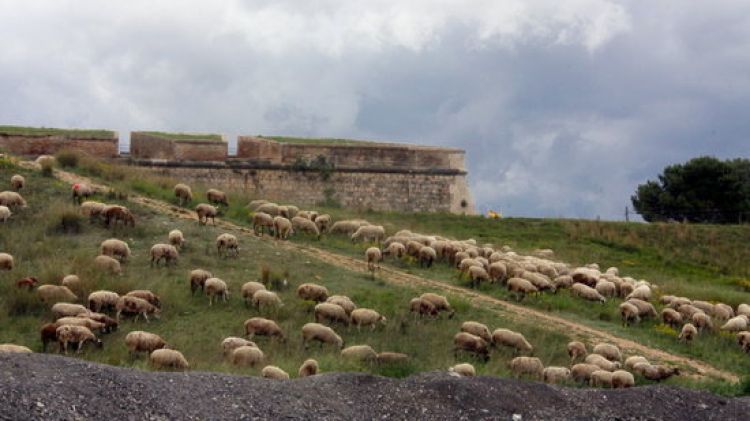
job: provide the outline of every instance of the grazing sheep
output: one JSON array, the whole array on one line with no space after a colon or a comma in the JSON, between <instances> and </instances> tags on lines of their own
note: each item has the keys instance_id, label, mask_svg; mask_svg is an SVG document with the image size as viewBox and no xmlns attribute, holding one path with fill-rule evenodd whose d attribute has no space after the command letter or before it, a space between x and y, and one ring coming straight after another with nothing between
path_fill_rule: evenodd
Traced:
<instances>
[{"instance_id":1,"label":"grazing sheep","mask_svg":"<svg viewBox=\"0 0 750 421\"><path fill-rule=\"evenodd\" d=\"M144 300L148 302L157 308L161 308L160 298L150 290L132 290L125 295L127 296L136 297Z\"/></svg>"},{"instance_id":2,"label":"grazing sheep","mask_svg":"<svg viewBox=\"0 0 750 421\"><path fill-rule=\"evenodd\" d=\"M118 274L118 275L122 273L122 269L119 261L109 256L99 255L94 259L94 263L97 268L103 271L108 272L112 274Z\"/></svg>"},{"instance_id":3,"label":"grazing sheep","mask_svg":"<svg viewBox=\"0 0 750 421\"><path fill-rule=\"evenodd\" d=\"M90 313L90 310L83 306L84 305L58 302L52 306L51 310L52 314L55 319L70 316L86 315Z\"/></svg>"},{"instance_id":4,"label":"grazing sheep","mask_svg":"<svg viewBox=\"0 0 750 421\"><path fill-rule=\"evenodd\" d=\"M78 298L71 290L64 286L61 286L48 284L39 286L37 290L37 294L42 302L47 303L66 302L70 302L74 301Z\"/></svg>"},{"instance_id":5,"label":"grazing sheep","mask_svg":"<svg viewBox=\"0 0 750 421\"><path fill-rule=\"evenodd\" d=\"M362 241L367 242L375 242L380 243L385 237L385 229L381 226L369 225L365 225L359 227L350 237L352 242Z\"/></svg>"},{"instance_id":6,"label":"grazing sheep","mask_svg":"<svg viewBox=\"0 0 750 421\"><path fill-rule=\"evenodd\" d=\"M590 380L593 372L601 370L599 366L591 364L585 363L581 363L571 366L571 376L575 381L583 383L588 383Z\"/></svg>"},{"instance_id":7,"label":"grazing sheep","mask_svg":"<svg viewBox=\"0 0 750 421\"><path fill-rule=\"evenodd\" d=\"M279 296L274 292L263 289L255 292L252 297L252 303L259 311L265 308L270 308L277 309L283 306L283 304Z\"/></svg>"},{"instance_id":8,"label":"grazing sheep","mask_svg":"<svg viewBox=\"0 0 750 421\"><path fill-rule=\"evenodd\" d=\"M507 274L507 269L506 264L500 261L496 261L498 262L491 263L489 267L488 273L490 278L492 282L501 282L506 278Z\"/></svg>"},{"instance_id":9,"label":"grazing sheep","mask_svg":"<svg viewBox=\"0 0 750 421\"><path fill-rule=\"evenodd\" d=\"M680 374L679 368L673 367L668 367L661 365L653 365L646 363L638 363L633 366L633 371L639 374L645 378L652 381L662 381L676 375Z\"/></svg>"},{"instance_id":10,"label":"grazing sheep","mask_svg":"<svg viewBox=\"0 0 750 421\"><path fill-rule=\"evenodd\" d=\"M315 222L303 217L296 216L291 219L292 224L292 228L296 231L303 232L314 235L318 239L320 239L321 232Z\"/></svg>"},{"instance_id":11,"label":"grazing sheep","mask_svg":"<svg viewBox=\"0 0 750 421\"><path fill-rule=\"evenodd\" d=\"M701 312L703 311L696 307L691 304L684 304L677 306L676 309L680 314L682 314L685 320L690 320L695 313Z\"/></svg>"},{"instance_id":12,"label":"grazing sheep","mask_svg":"<svg viewBox=\"0 0 750 421\"><path fill-rule=\"evenodd\" d=\"M208 219L210 218L214 226L215 224L215 218L218 214L218 210L213 206L205 203L201 203L196 206L195 211L197 215L199 223L204 225L208 223Z\"/></svg>"},{"instance_id":13,"label":"grazing sheep","mask_svg":"<svg viewBox=\"0 0 750 421\"><path fill-rule=\"evenodd\" d=\"M98 348L102 348L102 343L87 327L71 325L63 325L56 328L56 337L60 346L60 350L67 354L68 346L69 343L76 343L77 345L76 353L80 353L84 344L87 342L91 342Z\"/></svg>"},{"instance_id":14,"label":"grazing sheep","mask_svg":"<svg viewBox=\"0 0 750 421\"><path fill-rule=\"evenodd\" d=\"M279 207L277 204L273 203L264 203L255 208L255 211L265 213L275 217L280 215Z\"/></svg>"},{"instance_id":15,"label":"grazing sheep","mask_svg":"<svg viewBox=\"0 0 750 421\"><path fill-rule=\"evenodd\" d=\"M500 328L492 332L492 343L496 346L504 346L509 347L521 352L533 352L533 347L525 338L522 334L508 329Z\"/></svg>"},{"instance_id":16,"label":"grazing sheep","mask_svg":"<svg viewBox=\"0 0 750 421\"><path fill-rule=\"evenodd\" d=\"M742 303L738 305L736 314L739 315L744 315L748 317L750 317L750 305L748 304Z\"/></svg>"},{"instance_id":17,"label":"grazing sheep","mask_svg":"<svg viewBox=\"0 0 750 421\"><path fill-rule=\"evenodd\" d=\"M167 346L167 343L158 335L153 333L142 331L130 331L125 338L125 344L130 354L136 354L139 352L145 352L150 353L157 349L161 349Z\"/></svg>"},{"instance_id":18,"label":"grazing sheep","mask_svg":"<svg viewBox=\"0 0 750 421\"><path fill-rule=\"evenodd\" d=\"M709 330L713 330L713 324L711 319L706 313L702 312L697 312L691 317L691 321L694 326L700 331Z\"/></svg>"},{"instance_id":19,"label":"grazing sheep","mask_svg":"<svg viewBox=\"0 0 750 421\"><path fill-rule=\"evenodd\" d=\"M624 365L628 370L632 371L634 366L639 363L645 363L650 364L648 360L645 357L641 356L631 356L626 359Z\"/></svg>"},{"instance_id":20,"label":"grazing sheep","mask_svg":"<svg viewBox=\"0 0 750 421\"><path fill-rule=\"evenodd\" d=\"M242 346L246 346L257 347L257 343L242 338L236 337L227 337L222 341L221 345L223 352L224 356L228 355L236 349Z\"/></svg>"},{"instance_id":21,"label":"grazing sheep","mask_svg":"<svg viewBox=\"0 0 750 421\"><path fill-rule=\"evenodd\" d=\"M345 310L347 314L351 316L351 314L357 307L356 305L349 297L341 295L334 295L327 298L326 302L339 305Z\"/></svg>"},{"instance_id":22,"label":"grazing sheep","mask_svg":"<svg viewBox=\"0 0 750 421\"><path fill-rule=\"evenodd\" d=\"M225 302L227 302L228 297L229 293L227 284L219 278L213 277L205 281L204 289L205 295L209 296L209 305L212 305L215 296L217 296Z\"/></svg>"},{"instance_id":23,"label":"grazing sheep","mask_svg":"<svg viewBox=\"0 0 750 421\"><path fill-rule=\"evenodd\" d=\"M629 294L624 298L627 300L633 299L637 299L645 301L650 301L652 293L650 287L646 285L641 285L636 288Z\"/></svg>"},{"instance_id":24,"label":"grazing sheep","mask_svg":"<svg viewBox=\"0 0 750 421\"><path fill-rule=\"evenodd\" d=\"M88 318L89 317L64 317L56 320L55 323L58 326L67 325L71 325L82 326L86 327L92 331L99 331L102 333L106 333L106 328L105 324Z\"/></svg>"},{"instance_id":25,"label":"grazing sheep","mask_svg":"<svg viewBox=\"0 0 750 421\"><path fill-rule=\"evenodd\" d=\"M622 361L622 355L619 348L615 345L603 343L594 346L593 353L600 355L611 361Z\"/></svg>"},{"instance_id":26,"label":"grazing sheep","mask_svg":"<svg viewBox=\"0 0 750 421\"><path fill-rule=\"evenodd\" d=\"M472 377L476 376L476 371L473 365L466 363L460 363L462 364L457 364L453 366L448 369L449 374L459 377Z\"/></svg>"},{"instance_id":27,"label":"grazing sheep","mask_svg":"<svg viewBox=\"0 0 750 421\"><path fill-rule=\"evenodd\" d=\"M659 316L655 308L651 303L635 298L628 299L626 302L635 306L638 310L638 316L642 319L651 318L655 318Z\"/></svg>"},{"instance_id":28,"label":"grazing sheep","mask_svg":"<svg viewBox=\"0 0 750 421\"><path fill-rule=\"evenodd\" d=\"M186 242L183 234L179 229L174 229L169 232L168 237L168 242L179 250L182 249Z\"/></svg>"},{"instance_id":29,"label":"grazing sheep","mask_svg":"<svg viewBox=\"0 0 750 421\"><path fill-rule=\"evenodd\" d=\"M612 388L613 373L611 371L603 370L597 370L592 372L590 376L590 386L595 387L603 387Z\"/></svg>"},{"instance_id":30,"label":"grazing sheep","mask_svg":"<svg viewBox=\"0 0 750 421\"><path fill-rule=\"evenodd\" d=\"M474 321L467 321L462 323L460 330L480 337L489 343L493 342L491 334L489 328L485 325L481 323Z\"/></svg>"},{"instance_id":31,"label":"grazing sheep","mask_svg":"<svg viewBox=\"0 0 750 421\"><path fill-rule=\"evenodd\" d=\"M635 381L633 376L630 372L622 370L617 370L612 373L611 383L612 387L616 389L623 388L629 388L635 386Z\"/></svg>"},{"instance_id":32,"label":"grazing sheep","mask_svg":"<svg viewBox=\"0 0 750 421\"><path fill-rule=\"evenodd\" d=\"M0 269L5 270L12 270L14 266L14 261L13 256L7 253L0 253Z\"/></svg>"},{"instance_id":33,"label":"grazing sheep","mask_svg":"<svg viewBox=\"0 0 750 421\"><path fill-rule=\"evenodd\" d=\"M584 361L588 364L592 364L597 366L601 368L602 370L613 371L620 368L621 364L618 362L613 362L598 354L590 354L586 356Z\"/></svg>"},{"instance_id":34,"label":"grazing sheep","mask_svg":"<svg viewBox=\"0 0 750 421\"><path fill-rule=\"evenodd\" d=\"M261 377L265 378L277 380L289 380L290 378L289 374L277 366L270 365L263 368L261 372Z\"/></svg>"},{"instance_id":35,"label":"grazing sheep","mask_svg":"<svg viewBox=\"0 0 750 421\"><path fill-rule=\"evenodd\" d=\"M465 351L476 355L485 361L489 360L489 348L488 344L484 339L466 332L459 332L454 337L454 357L457 357L459 351Z\"/></svg>"},{"instance_id":36,"label":"grazing sheep","mask_svg":"<svg viewBox=\"0 0 750 421\"><path fill-rule=\"evenodd\" d=\"M0 193L0 205L1 205L13 210L17 208L26 208L27 204L23 197L19 193L10 191L4 191Z\"/></svg>"},{"instance_id":37,"label":"grazing sheep","mask_svg":"<svg viewBox=\"0 0 750 421\"><path fill-rule=\"evenodd\" d=\"M318 228L320 233L322 233L327 232L330 227L331 223L331 216L327 214L323 214L315 218L314 222Z\"/></svg>"},{"instance_id":38,"label":"grazing sheep","mask_svg":"<svg viewBox=\"0 0 750 421\"><path fill-rule=\"evenodd\" d=\"M84 317L104 324L104 330L102 330L102 333L109 333L113 332L117 330L119 325L116 320L104 314L95 312L89 312L85 314L79 314L75 317Z\"/></svg>"},{"instance_id":39,"label":"grazing sheep","mask_svg":"<svg viewBox=\"0 0 750 421\"><path fill-rule=\"evenodd\" d=\"M544 291L548 290L554 293L555 291L555 287L553 283L545 276L541 274L527 271L523 271L520 277L529 281L533 285L540 291Z\"/></svg>"},{"instance_id":40,"label":"grazing sheep","mask_svg":"<svg viewBox=\"0 0 750 421\"><path fill-rule=\"evenodd\" d=\"M511 370L516 378L526 375L536 379L542 379L544 367L540 359L535 357L515 357L510 363Z\"/></svg>"},{"instance_id":41,"label":"grazing sheep","mask_svg":"<svg viewBox=\"0 0 750 421\"><path fill-rule=\"evenodd\" d=\"M135 218L129 209L123 206L115 205L111 205L106 207L103 211L105 226L116 226L118 221L122 221L123 226L128 226L135 227Z\"/></svg>"},{"instance_id":42,"label":"grazing sheep","mask_svg":"<svg viewBox=\"0 0 750 421\"><path fill-rule=\"evenodd\" d=\"M254 293L260 290L266 290L266 287L262 284L258 282L253 281L249 281L242 285L241 290L241 295L245 302L246 306L252 302L253 297Z\"/></svg>"},{"instance_id":43,"label":"grazing sheep","mask_svg":"<svg viewBox=\"0 0 750 421\"><path fill-rule=\"evenodd\" d=\"M507 287L510 292L514 293L515 297L517 301L521 301L528 294L538 293L539 291L532 283L525 279L516 277L511 277L507 283Z\"/></svg>"},{"instance_id":44,"label":"grazing sheep","mask_svg":"<svg viewBox=\"0 0 750 421\"><path fill-rule=\"evenodd\" d=\"M374 362L377 358L377 354L370 345L355 345L346 348L341 351L340 355L344 358L358 361L363 362Z\"/></svg>"},{"instance_id":45,"label":"grazing sheep","mask_svg":"<svg viewBox=\"0 0 750 421\"><path fill-rule=\"evenodd\" d=\"M120 297L116 292L103 290L95 291L89 294L87 302L90 310L96 312L100 312L104 310L114 310Z\"/></svg>"},{"instance_id":46,"label":"grazing sheep","mask_svg":"<svg viewBox=\"0 0 750 421\"><path fill-rule=\"evenodd\" d=\"M683 323L683 318L682 314L671 308L667 307L663 309L661 314L663 323L672 327L675 328L679 326Z\"/></svg>"},{"instance_id":47,"label":"grazing sheep","mask_svg":"<svg viewBox=\"0 0 750 421\"><path fill-rule=\"evenodd\" d=\"M249 346L240 346L231 351L230 360L233 365L254 367L256 365L262 362L265 358L265 356L261 349L255 346Z\"/></svg>"},{"instance_id":48,"label":"grazing sheep","mask_svg":"<svg viewBox=\"0 0 750 421\"><path fill-rule=\"evenodd\" d=\"M398 242L391 242L383 251L383 256L392 256L398 259L402 258L406 252L406 248L402 243Z\"/></svg>"},{"instance_id":49,"label":"grazing sheep","mask_svg":"<svg viewBox=\"0 0 750 421\"><path fill-rule=\"evenodd\" d=\"M596 291L598 292L603 296L607 298L613 298L616 294L616 286L614 282L608 281L604 279L600 279L597 283L595 287Z\"/></svg>"},{"instance_id":50,"label":"grazing sheep","mask_svg":"<svg viewBox=\"0 0 750 421\"><path fill-rule=\"evenodd\" d=\"M115 238L111 238L103 241L100 245L100 255L104 255L116 258L121 262L126 262L129 257L131 253L130 249L127 243L121 240Z\"/></svg>"},{"instance_id":51,"label":"grazing sheep","mask_svg":"<svg viewBox=\"0 0 750 421\"><path fill-rule=\"evenodd\" d=\"M439 312L448 312L448 318L450 319L454 316L455 312L445 296L440 295L433 293L423 293L419 298L427 301L434 305L435 309Z\"/></svg>"},{"instance_id":52,"label":"grazing sheep","mask_svg":"<svg viewBox=\"0 0 750 421\"><path fill-rule=\"evenodd\" d=\"M135 321L141 314L148 323L149 321L148 315L150 314L159 319L160 309L154 306L147 301L140 298L126 295L119 298L116 305L116 320L119 322L122 313L135 314Z\"/></svg>"},{"instance_id":53,"label":"grazing sheep","mask_svg":"<svg viewBox=\"0 0 750 421\"><path fill-rule=\"evenodd\" d=\"M554 384L560 383L566 381L570 378L571 374L571 370L565 367L560 367L550 366L544 368L542 378L545 383Z\"/></svg>"},{"instance_id":54,"label":"grazing sheep","mask_svg":"<svg viewBox=\"0 0 750 421\"><path fill-rule=\"evenodd\" d=\"M72 196L73 201L79 204L85 199L89 198L91 196L95 193L94 189L90 185L83 183L76 183L71 186Z\"/></svg>"},{"instance_id":55,"label":"grazing sheep","mask_svg":"<svg viewBox=\"0 0 750 421\"><path fill-rule=\"evenodd\" d=\"M201 291L204 291L205 283L206 280L213 277L212 273L202 269L195 269L190 272L189 281L190 279L191 293L194 294L199 287Z\"/></svg>"},{"instance_id":56,"label":"grazing sheep","mask_svg":"<svg viewBox=\"0 0 750 421\"><path fill-rule=\"evenodd\" d=\"M577 341L573 341L567 344L567 348L569 356L572 362L580 358L584 358L587 354L586 346L581 342Z\"/></svg>"},{"instance_id":57,"label":"grazing sheep","mask_svg":"<svg viewBox=\"0 0 750 421\"><path fill-rule=\"evenodd\" d=\"M420 267L430 268L435 260L437 259L437 254L436 250L428 246L424 246L419 251L419 261Z\"/></svg>"},{"instance_id":58,"label":"grazing sheep","mask_svg":"<svg viewBox=\"0 0 750 421\"><path fill-rule=\"evenodd\" d=\"M734 311L731 306L723 303L718 303L714 305L713 317L719 320L724 321L729 319L735 315Z\"/></svg>"},{"instance_id":59,"label":"grazing sheep","mask_svg":"<svg viewBox=\"0 0 750 421\"><path fill-rule=\"evenodd\" d=\"M320 303L315 306L314 313L315 319L317 323L328 322L340 322L347 326L349 325L349 317L341 306L329 303Z\"/></svg>"},{"instance_id":60,"label":"grazing sheep","mask_svg":"<svg viewBox=\"0 0 750 421\"><path fill-rule=\"evenodd\" d=\"M351 322L358 327L358 331L363 326L370 326L373 331L379 322L385 324L387 320L384 316L380 315L377 311L371 309L363 308L352 310L351 315Z\"/></svg>"},{"instance_id":61,"label":"grazing sheep","mask_svg":"<svg viewBox=\"0 0 750 421\"><path fill-rule=\"evenodd\" d=\"M698 334L698 330L692 323L688 323L683 326L680 334L678 339L687 343L691 343L694 338Z\"/></svg>"},{"instance_id":62,"label":"grazing sheep","mask_svg":"<svg viewBox=\"0 0 750 421\"><path fill-rule=\"evenodd\" d=\"M0 353L34 353L27 347L23 346L14 344L5 343L0 345Z\"/></svg>"},{"instance_id":63,"label":"grazing sheep","mask_svg":"<svg viewBox=\"0 0 750 421\"><path fill-rule=\"evenodd\" d=\"M189 369L189 364L182 353L176 350L163 348L152 351L150 355L149 360L153 368L159 370L157 369L169 368L183 371Z\"/></svg>"},{"instance_id":64,"label":"grazing sheep","mask_svg":"<svg viewBox=\"0 0 750 421\"><path fill-rule=\"evenodd\" d=\"M302 328L302 332L304 348L308 348L308 342L315 340L320 342L321 348L324 343L333 345L340 349L344 347L344 342L340 336L332 329L321 324L315 323L307 323Z\"/></svg>"},{"instance_id":65,"label":"grazing sheep","mask_svg":"<svg viewBox=\"0 0 750 421\"><path fill-rule=\"evenodd\" d=\"M636 306L629 302L624 302L619 305L619 309L624 326L625 325L629 325L630 322L638 323L640 321L639 310Z\"/></svg>"},{"instance_id":66,"label":"grazing sheep","mask_svg":"<svg viewBox=\"0 0 750 421\"><path fill-rule=\"evenodd\" d=\"M367 263L368 270L374 274L375 270L379 268L379 262L382 261L382 254L379 248L375 247L370 247L365 251L365 255Z\"/></svg>"},{"instance_id":67,"label":"grazing sheep","mask_svg":"<svg viewBox=\"0 0 750 421\"><path fill-rule=\"evenodd\" d=\"M225 206L229 206L227 198L227 195L223 192L219 190L215 189L210 189L206 191L206 197L208 202L212 204L221 204Z\"/></svg>"},{"instance_id":68,"label":"grazing sheep","mask_svg":"<svg viewBox=\"0 0 750 421\"><path fill-rule=\"evenodd\" d=\"M77 275L70 274L72 275L67 275L61 280L61 285L65 286L72 290L77 292L81 290L82 286L80 279Z\"/></svg>"},{"instance_id":69,"label":"grazing sheep","mask_svg":"<svg viewBox=\"0 0 750 421\"><path fill-rule=\"evenodd\" d=\"M25 178L18 174L16 174L12 176L10 180L11 189L17 192L21 190L25 185Z\"/></svg>"},{"instance_id":70,"label":"grazing sheep","mask_svg":"<svg viewBox=\"0 0 750 421\"><path fill-rule=\"evenodd\" d=\"M314 359L306 359L300 367L298 371L298 377L303 378L301 377L306 377L310 376L317 375L319 371L319 366L318 362Z\"/></svg>"},{"instance_id":71,"label":"grazing sheep","mask_svg":"<svg viewBox=\"0 0 750 421\"><path fill-rule=\"evenodd\" d=\"M468 270L469 276L472 283L472 287L478 287L481 282L489 282L490 280L489 275L483 267L477 266L471 266Z\"/></svg>"},{"instance_id":72,"label":"grazing sheep","mask_svg":"<svg viewBox=\"0 0 750 421\"><path fill-rule=\"evenodd\" d=\"M98 218L102 217L108 206L103 203L95 201L85 201L80 205L81 213L85 216L89 217L90 221L93 222Z\"/></svg>"},{"instance_id":73,"label":"grazing sheep","mask_svg":"<svg viewBox=\"0 0 750 421\"><path fill-rule=\"evenodd\" d=\"M744 352L749 353L750 353L750 332L746 331L742 331L742 332L737 333L736 337L738 345L741 347Z\"/></svg>"},{"instance_id":74,"label":"grazing sheep","mask_svg":"<svg viewBox=\"0 0 750 421\"><path fill-rule=\"evenodd\" d=\"M274 231L277 239L282 240L286 240L290 235L294 233L293 227L291 221L285 218L280 216L276 216L273 220Z\"/></svg>"},{"instance_id":75,"label":"grazing sheep","mask_svg":"<svg viewBox=\"0 0 750 421\"><path fill-rule=\"evenodd\" d=\"M153 268L154 264L158 267L160 261L163 259L165 267L171 264L176 265L179 257L179 253L175 247L170 244L159 243L152 246L150 250L150 254L151 258L150 264Z\"/></svg>"},{"instance_id":76,"label":"grazing sheep","mask_svg":"<svg viewBox=\"0 0 750 421\"><path fill-rule=\"evenodd\" d=\"M173 190L176 198L178 198L180 207L189 203L193 200L193 196L191 188L185 184L179 183L174 186Z\"/></svg>"},{"instance_id":77,"label":"grazing sheep","mask_svg":"<svg viewBox=\"0 0 750 421\"><path fill-rule=\"evenodd\" d=\"M428 301L418 297L410 300L410 312L416 315L422 316L427 315L436 317L439 313L435 305Z\"/></svg>"},{"instance_id":78,"label":"grazing sheep","mask_svg":"<svg viewBox=\"0 0 750 421\"><path fill-rule=\"evenodd\" d=\"M715 307L714 305L706 301L699 300L695 300L690 304L696 307L708 315L713 314Z\"/></svg>"},{"instance_id":79,"label":"grazing sheep","mask_svg":"<svg viewBox=\"0 0 750 421\"><path fill-rule=\"evenodd\" d=\"M404 363L409 361L409 357L407 354L395 352L381 352L377 354L376 362L380 364L397 364Z\"/></svg>"},{"instance_id":80,"label":"grazing sheep","mask_svg":"<svg viewBox=\"0 0 750 421\"><path fill-rule=\"evenodd\" d=\"M311 283L304 283L299 286L296 291L298 297L304 300L319 302L323 302L327 300L328 296L328 290L323 286L317 284Z\"/></svg>"},{"instance_id":81,"label":"grazing sheep","mask_svg":"<svg viewBox=\"0 0 750 421\"><path fill-rule=\"evenodd\" d=\"M740 316L736 316L728 320L725 324L721 326L721 330L736 332L748 330L748 316L742 314L738 315Z\"/></svg>"},{"instance_id":82,"label":"grazing sheep","mask_svg":"<svg viewBox=\"0 0 750 421\"><path fill-rule=\"evenodd\" d=\"M0 222L5 223L12 215L12 213L10 209L6 206L2 205L1 207L0 205Z\"/></svg>"},{"instance_id":83,"label":"grazing sheep","mask_svg":"<svg viewBox=\"0 0 750 421\"><path fill-rule=\"evenodd\" d=\"M19 288L25 288L29 290L30 292L38 283L38 279L34 277L26 277L16 281L16 287Z\"/></svg>"},{"instance_id":84,"label":"grazing sheep","mask_svg":"<svg viewBox=\"0 0 750 421\"><path fill-rule=\"evenodd\" d=\"M361 226L366 225L370 225L369 222L362 220L341 220L336 222L331 225L329 232L333 234L345 234L350 236L356 232Z\"/></svg>"},{"instance_id":85,"label":"grazing sheep","mask_svg":"<svg viewBox=\"0 0 750 421\"><path fill-rule=\"evenodd\" d=\"M231 255L235 257L239 254L239 243L237 237L231 234L227 233L223 233L218 236L215 241L217 249L217 255L227 257Z\"/></svg>"},{"instance_id":86,"label":"grazing sheep","mask_svg":"<svg viewBox=\"0 0 750 421\"><path fill-rule=\"evenodd\" d=\"M597 290L581 283L576 283L571 286L572 294L584 299L591 301L597 301L602 303L606 303L606 298L601 295Z\"/></svg>"},{"instance_id":87,"label":"grazing sheep","mask_svg":"<svg viewBox=\"0 0 750 421\"><path fill-rule=\"evenodd\" d=\"M259 317L254 317L244 321L244 327L246 335L249 339L253 339L254 335L274 337L279 338L282 342L285 340L285 336L282 330L275 321Z\"/></svg>"},{"instance_id":88,"label":"grazing sheep","mask_svg":"<svg viewBox=\"0 0 750 421\"><path fill-rule=\"evenodd\" d=\"M252 217L252 223L253 229L256 235L262 236L265 228L270 235L274 227L273 216L263 212L255 212Z\"/></svg>"}]
</instances>

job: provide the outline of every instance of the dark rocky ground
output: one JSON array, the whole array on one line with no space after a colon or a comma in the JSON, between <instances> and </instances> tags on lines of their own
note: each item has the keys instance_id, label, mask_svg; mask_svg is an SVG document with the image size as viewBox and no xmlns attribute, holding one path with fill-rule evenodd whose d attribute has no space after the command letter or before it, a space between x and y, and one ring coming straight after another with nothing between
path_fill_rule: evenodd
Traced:
<instances>
[{"instance_id":1,"label":"dark rocky ground","mask_svg":"<svg viewBox=\"0 0 750 421\"><path fill-rule=\"evenodd\" d=\"M723 398L706 392L659 386L640 387L626 390L602 390L556 387L538 383L488 377L457 378L438 372L420 374L406 379L392 379L363 374L343 373L327 374L291 381L278 381L205 372L173 373L153 373L102 365L55 355L6 355L0 355L0 419L17 420L43 419L47 420L104 419L120 420L205 419L306 419L343 420L387 419L406 420L471 420L490 419L511 420L517 413L522 420L543 419L599 419L750 420L750 398Z\"/></svg>"}]
</instances>

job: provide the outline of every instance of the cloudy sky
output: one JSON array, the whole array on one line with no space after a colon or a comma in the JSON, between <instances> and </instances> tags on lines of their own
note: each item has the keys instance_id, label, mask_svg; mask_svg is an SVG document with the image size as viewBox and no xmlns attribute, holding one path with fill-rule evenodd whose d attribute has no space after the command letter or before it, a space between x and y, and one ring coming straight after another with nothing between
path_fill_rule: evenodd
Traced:
<instances>
[{"instance_id":1,"label":"cloudy sky","mask_svg":"<svg viewBox=\"0 0 750 421\"><path fill-rule=\"evenodd\" d=\"M0 124L111 128L122 132L144 129L363 138L465 147L470 182L478 210L497 209L508 215L620 219L637 184L656 176L665 165L703 154L727 157L750 156L750 3L746 1L473 0L263 1L22 1L0 0Z\"/></svg>"}]
</instances>

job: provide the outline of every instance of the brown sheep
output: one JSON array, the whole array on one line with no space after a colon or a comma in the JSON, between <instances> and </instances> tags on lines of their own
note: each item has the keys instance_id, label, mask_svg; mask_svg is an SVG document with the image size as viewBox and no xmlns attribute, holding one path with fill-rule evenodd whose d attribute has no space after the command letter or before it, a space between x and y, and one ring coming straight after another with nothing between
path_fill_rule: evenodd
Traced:
<instances>
[{"instance_id":1,"label":"brown sheep","mask_svg":"<svg viewBox=\"0 0 750 421\"><path fill-rule=\"evenodd\" d=\"M323 302L327 300L328 296L328 290L323 286L317 284L311 283L304 283L299 286L296 291L298 297L304 300L319 302Z\"/></svg>"},{"instance_id":2,"label":"brown sheep","mask_svg":"<svg viewBox=\"0 0 750 421\"><path fill-rule=\"evenodd\" d=\"M586 346L581 342L577 341L573 341L568 343L567 347L569 356L572 362L580 358L584 358L587 354Z\"/></svg>"},{"instance_id":3,"label":"brown sheep","mask_svg":"<svg viewBox=\"0 0 750 421\"><path fill-rule=\"evenodd\" d=\"M228 204L227 195L223 192L216 189L210 189L206 191L207 201L212 204L221 204L225 206L229 206Z\"/></svg>"},{"instance_id":4,"label":"brown sheep","mask_svg":"<svg viewBox=\"0 0 750 421\"><path fill-rule=\"evenodd\" d=\"M525 375L541 380L543 376L544 367L540 359L535 357L517 357L510 361L510 367L513 373L514 377L519 377Z\"/></svg>"},{"instance_id":5,"label":"brown sheep","mask_svg":"<svg viewBox=\"0 0 750 421\"><path fill-rule=\"evenodd\" d=\"M213 277L212 273L202 269L195 269L190 272L189 281L190 279L191 293L193 294L200 288L201 291L204 291L205 283L206 280Z\"/></svg>"},{"instance_id":6,"label":"brown sheep","mask_svg":"<svg viewBox=\"0 0 750 421\"><path fill-rule=\"evenodd\" d=\"M249 339L252 339L254 335L267 336L280 339L282 342L285 341L285 336L282 330L275 321L259 317L254 317L244 322L244 326L246 335Z\"/></svg>"},{"instance_id":7,"label":"brown sheep","mask_svg":"<svg viewBox=\"0 0 750 421\"><path fill-rule=\"evenodd\" d=\"M487 342L480 337L464 332L459 332L454 337L454 357L458 358L458 351L465 351L476 355L485 361L489 360L489 347Z\"/></svg>"},{"instance_id":8,"label":"brown sheep","mask_svg":"<svg viewBox=\"0 0 750 421\"><path fill-rule=\"evenodd\" d=\"M206 225L210 218L215 227L215 218L218 214L218 210L213 206L205 203L201 203L196 206L195 211L197 215L199 224Z\"/></svg>"}]
</instances>

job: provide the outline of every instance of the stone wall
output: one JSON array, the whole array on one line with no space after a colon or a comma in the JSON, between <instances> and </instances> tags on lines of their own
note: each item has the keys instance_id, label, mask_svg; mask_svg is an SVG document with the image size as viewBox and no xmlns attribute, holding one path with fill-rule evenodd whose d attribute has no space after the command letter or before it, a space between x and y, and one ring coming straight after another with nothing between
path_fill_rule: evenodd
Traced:
<instances>
[{"instance_id":1,"label":"stone wall","mask_svg":"<svg viewBox=\"0 0 750 421\"><path fill-rule=\"evenodd\" d=\"M31 156L37 156L47 154L54 154L63 149L69 149L78 151L95 157L106 158L113 158L118 156L118 137L116 133L111 139L83 138L62 136L41 135L37 136L25 135L24 136L0 134L0 148L16 155Z\"/></svg>"},{"instance_id":2,"label":"stone wall","mask_svg":"<svg viewBox=\"0 0 750 421\"><path fill-rule=\"evenodd\" d=\"M152 159L186 161L224 161L227 157L227 144L225 141L199 140L175 140L153 135L143 132L131 132L131 148L130 153L134 158L143 159Z\"/></svg>"}]
</instances>

